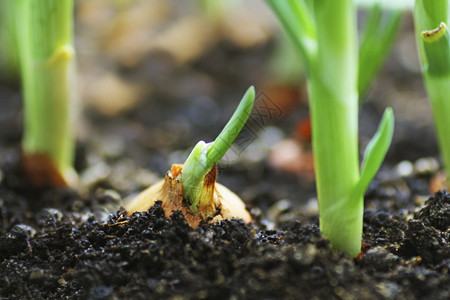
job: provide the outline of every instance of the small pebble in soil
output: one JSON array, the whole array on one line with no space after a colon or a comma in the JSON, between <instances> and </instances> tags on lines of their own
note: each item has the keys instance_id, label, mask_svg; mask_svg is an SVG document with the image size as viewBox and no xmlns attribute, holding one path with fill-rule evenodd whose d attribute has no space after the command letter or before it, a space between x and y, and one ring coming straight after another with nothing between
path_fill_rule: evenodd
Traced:
<instances>
[{"instance_id":1,"label":"small pebble in soil","mask_svg":"<svg viewBox=\"0 0 450 300\"><path fill-rule=\"evenodd\" d=\"M312 198L308 200L306 204L302 206L302 210L304 215L308 217L318 215L318 201L316 198Z\"/></svg>"},{"instance_id":2,"label":"small pebble in soil","mask_svg":"<svg viewBox=\"0 0 450 300\"><path fill-rule=\"evenodd\" d=\"M422 158L418 160L414 163L414 169L417 174L425 174L436 173L439 169L439 164L437 160L435 158L431 157L425 157L427 158Z\"/></svg>"},{"instance_id":3,"label":"small pebble in soil","mask_svg":"<svg viewBox=\"0 0 450 300\"><path fill-rule=\"evenodd\" d=\"M56 227L58 223L62 220L63 216L62 212L56 209L52 208L45 208L40 211L36 217L37 222L40 226L45 227Z\"/></svg>"},{"instance_id":4,"label":"small pebble in soil","mask_svg":"<svg viewBox=\"0 0 450 300\"><path fill-rule=\"evenodd\" d=\"M67 285L67 281L63 278L61 278L58 280L58 284L62 286L66 286Z\"/></svg>"},{"instance_id":5,"label":"small pebble in soil","mask_svg":"<svg viewBox=\"0 0 450 300\"><path fill-rule=\"evenodd\" d=\"M96 198L97 198L100 205L116 204L121 204L122 199L120 195L117 191L111 189L103 190L99 189L101 190L96 191Z\"/></svg>"},{"instance_id":6,"label":"small pebble in soil","mask_svg":"<svg viewBox=\"0 0 450 300\"><path fill-rule=\"evenodd\" d=\"M412 175L414 168L413 164L409 161L403 161L399 163L394 167L394 171L398 176L403 177L409 176Z\"/></svg>"},{"instance_id":7,"label":"small pebble in soil","mask_svg":"<svg viewBox=\"0 0 450 300\"><path fill-rule=\"evenodd\" d=\"M44 270L40 268L34 267L33 269L32 267L29 277L30 280L39 280L43 278L44 276Z\"/></svg>"},{"instance_id":8,"label":"small pebble in soil","mask_svg":"<svg viewBox=\"0 0 450 300\"><path fill-rule=\"evenodd\" d=\"M86 188L92 187L101 182L105 181L111 173L111 168L105 163L101 161L91 166L88 169L84 170L81 174L81 181L83 185L83 186L88 187Z\"/></svg>"},{"instance_id":9,"label":"small pebble in soil","mask_svg":"<svg viewBox=\"0 0 450 300\"><path fill-rule=\"evenodd\" d=\"M290 201L286 199L282 199L273 204L268 210L267 213L267 218L272 222L276 222L279 216L284 213L288 211L293 208L292 207Z\"/></svg>"},{"instance_id":10,"label":"small pebble in soil","mask_svg":"<svg viewBox=\"0 0 450 300\"><path fill-rule=\"evenodd\" d=\"M11 231L8 235L10 237L18 239L25 239L27 240L35 235L36 231L30 226L22 224L18 224L13 227Z\"/></svg>"},{"instance_id":11,"label":"small pebble in soil","mask_svg":"<svg viewBox=\"0 0 450 300\"><path fill-rule=\"evenodd\" d=\"M390 282L382 282L378 284L375 286L377 293L381 294L380 295L386 299L397 299L401 289L396 283Z\"/></svg>"},{"instance_id":12,"label":"small pebble in soil","mask_svg":"<svg viewBox=\"0 0 450 300\"><path fill-rule=\"evenodd\" d=\"M361 265L366 268L373 271L377 271L386 272L394 267L398 263L399 257L389 252L383 247L378 246L368 250L363 256L361 261Z\"/></svg>"}]
</instances>

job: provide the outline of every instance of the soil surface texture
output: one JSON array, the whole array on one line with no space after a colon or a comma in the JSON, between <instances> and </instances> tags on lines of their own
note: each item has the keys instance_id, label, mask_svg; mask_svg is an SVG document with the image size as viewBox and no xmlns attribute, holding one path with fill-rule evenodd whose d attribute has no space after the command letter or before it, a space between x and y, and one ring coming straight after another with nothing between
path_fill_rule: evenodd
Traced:
<instances>
[{"instance_id":1,"label":"soil surface texture","mask_svg":"<svg viewBox=\"0 0 450 300\"><path fill-rule=\"evenodd\" d=\"M366 211L364 218L364 253L357 260L331 248L327 240L321 235L315 216L309 221L291 221L280 223L276 230L267 230L260 224L246 225L239 221L225 221L214 224L204 224L195 230L189 227L181 213L175 211L169 221L158 203L147 211L127 217L125 211L118 211L101 222L85 208L76 213L79 196L70 191L59 190L35 191L31 194L11 190L12 175L6 173L0 188L1 213L0 218L0 296L5 299L155 299L168 298L203 299L448 299L450 292L450 195L440 191L412 215L406 215L399 206ZM105 194L82 200L93 207L114 201L110 195ZM30 201L40 201L45 206L60 203L61 209L31 207Z\"/></svg>"}]
</instances>

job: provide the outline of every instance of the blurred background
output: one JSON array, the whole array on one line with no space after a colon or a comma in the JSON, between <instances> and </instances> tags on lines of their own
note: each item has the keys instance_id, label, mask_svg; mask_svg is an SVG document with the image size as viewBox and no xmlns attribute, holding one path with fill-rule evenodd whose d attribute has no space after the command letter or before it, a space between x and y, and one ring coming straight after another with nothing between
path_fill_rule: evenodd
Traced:
<instances>
[{"instance_id":1,"label":"blurred background","mask_svg":"<svg viewBox=\"0 0 450 300\"><path fill-rule=\"evenodd\" d=\"M220 166L219 181L238 193L253 209L275 214L302 202L302 213L315 212L313 173L305 75L302 65L274 16L262 0L192 1L167 0L76 0L75 42L77 53L77 87L80 113L76 125L78 138L77 167L86 190L114 190L121 198L133 194L153 183L167 171L172 163L182 163L198 140L212 141L224 126L247 88L254 84L258 95L252 117L235 145L227 154ZM439 169L438 152L434 134L431 111L422 82L411 13L407 10L391 54L364 100L360 113L360 148L362 152L375 130L385 106L393 107L396 119L394 142L378 178L393 176L383 174L394 170L398 176L408 176L416 172L435 172ZM0 164L14 159L19 151L22 126L20 83L14 61L1 59L8 41L8 30L0 29ZM413 193L396 188L392 191L407 199ZM366 15L362 8L359 12L359 22L363 22Z\"/></svg>"}]
</instances>

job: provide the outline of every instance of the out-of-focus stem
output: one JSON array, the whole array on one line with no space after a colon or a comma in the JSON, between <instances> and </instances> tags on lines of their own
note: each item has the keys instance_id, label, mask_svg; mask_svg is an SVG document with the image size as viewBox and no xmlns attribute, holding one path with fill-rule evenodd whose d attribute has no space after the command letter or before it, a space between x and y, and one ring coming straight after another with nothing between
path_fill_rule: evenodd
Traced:
<instances>
[{"instance_id":1,"label":"out-of-focus stem","mask_svg":"<svg viewBox=\"0 0 450 300\"><path fill-rule=\"evenodd\" d=\"M0 73L6 78L11 78L16 79L19 73L19 60L17 52L17 44L15 36L15 23L14 16L11 12L14 8L14 3L9 0L0 1Z\"/></svg>"},{"instance_id":2,"label":"out-of-focus stem","mask_svg":"<svg viewBox=\"0 0 450 300\"><path fill-rule=\"evenodd\" d=\"M446 23L448 20L448 0L417 0L415 4L414 17L416 35L422 67L422 73L425 81L425 85L431 102L441 155L448 177L450 165L450 140L449 136L450 120L450 103L449 99L450 91L450 35ZM446 184L450 184L449 179Z\"/></svg>"},{"instance_id":3,"label":"out-of-focus stem","mask_svg":"<svg viewBox=\"0 0 450 300\"><path fill-rule=\"evenodd\" d=\"M74 140L72 129L74 86L75 72L74 68L75 54L73 43L73 0L15 0L16 34L19 50L24 98L24 132L22 144L25 170L35 184L59 186L73 184L76 180L76 175L73 168Z\"/></svg>"}]
</instances>

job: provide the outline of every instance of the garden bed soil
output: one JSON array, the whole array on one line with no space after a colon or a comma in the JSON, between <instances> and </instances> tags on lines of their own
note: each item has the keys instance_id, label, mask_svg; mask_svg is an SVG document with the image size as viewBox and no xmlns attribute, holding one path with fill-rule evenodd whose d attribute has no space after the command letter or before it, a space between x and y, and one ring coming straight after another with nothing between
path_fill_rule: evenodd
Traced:
<instances>
[{"instance_id":1,"label":"garden bed soil","mask_svg":"<svg viewBox=\"0 0 450 300\"><path fill-rule=\"evenodd\" d=\"M190 228L180 212L174 212L170 220L166 218L159 202L146 212L136 213L129 217L123 210L110 215L106 221L101 222L91 213L74 211L79 197L73 192L61 190L34 191L33 196L12 192L6 184L9 176L6 172L0 191L2 233L0 237L0 295L5 299L151 299L172 298L195 299L391 299L447 299L450 294L450 278L448 272L450 268L450 194L440 192L430 199L410 217L392 203L391 209L368 210L364 216L364 252L358 259L353 259L338 251L331 249L329 243L321 234L314 216L310 222L292 220L278 225L276 230L263 229L263 225L246 225L236 220L202 225L195 229ZM82 200L93 208L98 203L115 202L110 196L104 195ZM37 201L61 208L43 208L36 211L29 210L28 201Z\"/></svg>"}]
</instances>

